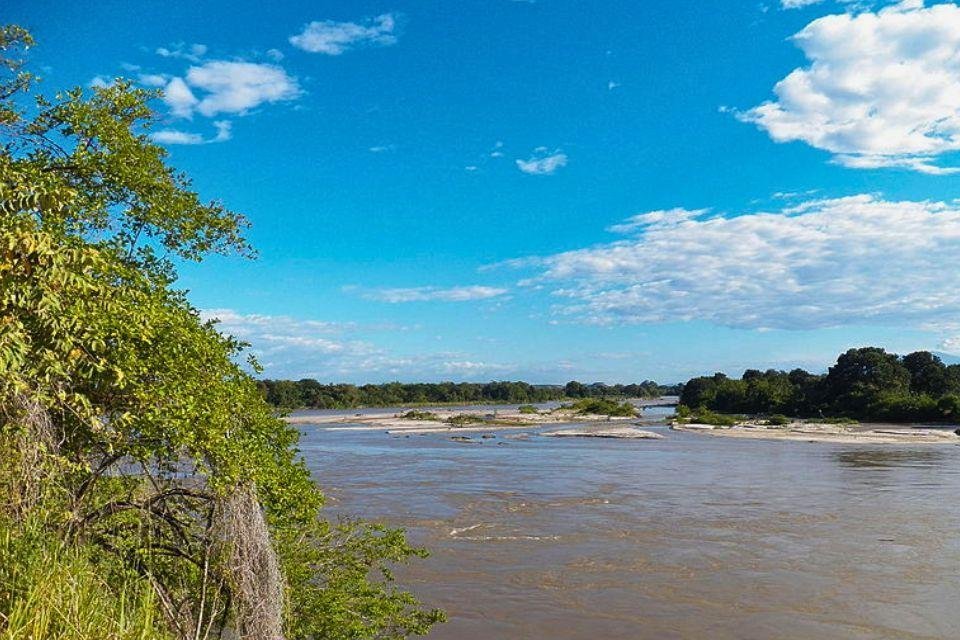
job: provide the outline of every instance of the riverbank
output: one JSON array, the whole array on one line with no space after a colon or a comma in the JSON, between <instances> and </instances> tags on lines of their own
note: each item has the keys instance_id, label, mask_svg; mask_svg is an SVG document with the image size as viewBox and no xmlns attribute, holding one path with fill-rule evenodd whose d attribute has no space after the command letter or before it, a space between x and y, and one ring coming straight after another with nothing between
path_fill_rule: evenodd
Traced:
<instances>
[{"instance_id":1,"label":"riverbank","mask_svg":"<svg viewBox=\"0 0 960 640\"><path fill-rule=\"evenodd\" d=\"M481 431L496 429L523 428L554 424L628 422L637 420L637 417L615 417L593 414L581 414L571 410L559 409L534 413L522 412L518 409L504 410L475 414L435 408L428 412L414 412L421 414L414 419L403 417L405 412L371 413L350 415L317 415L289 416L283 419L292 425L316 425L332 430L350 431L355 430L386 430L390 433L403 433L408 434Z\"/></svg>"},{"instance_id":2,"label":"riverbank","mask_svg":"<svg viewBox=\"0 0 960 640\"><path fill-rule=\"evenodd\" d=\"M721 437L816 442L826 442L844 444L960 444L960 437L950 428L927 428L896 425L866 423L854 425L846 425L823 423L809 423L796 421L783 425L771 425L749 422L742 423L732 426L721 426L694 423L686 424L676 423L671 426L672 430L702 433Z\"/></svg>"}]
</instances>

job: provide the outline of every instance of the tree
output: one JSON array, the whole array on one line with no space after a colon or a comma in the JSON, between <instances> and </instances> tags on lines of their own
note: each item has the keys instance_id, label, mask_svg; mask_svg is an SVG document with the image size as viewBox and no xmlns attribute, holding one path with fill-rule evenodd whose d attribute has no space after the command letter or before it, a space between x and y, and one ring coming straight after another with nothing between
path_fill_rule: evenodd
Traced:
<instances>
[{"instance_id":1,"label":"tree","mask_svg":"<svg viewBox=\"0 0 960 640\"><path fill-rule=\"evenodd\" d=\"M910 392L910 373L903 365L897 356L875 346L866 348L850 349L839 357L835 365L830 368L824 382L826 391L833 400L833 410L842 415L853 413L863 415L867 413L870 405L878 401L882 395L902 395Z\"/></svg>"},{"instance_id":2,"label":"tree","mask_svg":"<svg viewBox=\"0 0 960 640\"><path fill-rule=\"evenodd\" d=\"M277 418L255 382L236 362L244 346L203 321L182 293L171 288L176 275L172 258L199 261L211 253L253 255L243 236L246 221L217 202L202 202L186 178L166 165L165 152L146 137L152 118L147 102L155 96L121 80L88 93L80 88L29 104L31 79L14 56L33 41L23 29L0 28L0 65L9 72L0 84L0 436L0 518L23 528L38 521L45 534L96 551L99 565L137 574L148 581L163 611L167 630L184 639L227 628L244 637L332 638L395 637L424 632L443 615L422 609L410 595L392 588L385 565L424 553L407 545L401 532L363 523L330 523L319 516L323 498L296 454L297 432Z\"/></svg>"},{"instance_id":3,"label":"tree","mask_svg":"<svg viewBox=\"0 0 960 640\"><path fill-rule=\"evenodd\" d=\"M947 368L939 358L927 351L918 351L904 356L902 362L910 375L910 390L914 393L921 393L936 397L943 395L948 390L948 377Z\"/></svg>"}]
</instances>

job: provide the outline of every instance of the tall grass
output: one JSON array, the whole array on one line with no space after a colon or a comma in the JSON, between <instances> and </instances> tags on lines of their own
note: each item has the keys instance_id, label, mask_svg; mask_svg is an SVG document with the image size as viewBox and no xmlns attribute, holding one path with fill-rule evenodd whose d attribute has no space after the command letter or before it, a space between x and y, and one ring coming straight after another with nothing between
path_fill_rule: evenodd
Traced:
<instances>
[{"instance_id":1,"label":"tall grass","mask_svg":"<svg viewBox=\"0 0 960 640\"><path fill-rule=\"evenodd\" d=\"M60 542L57 537L29 527L0 521L0 640L169 640L170 636L162 631L164 624L158 602L149 584L141 578L128 574L106 571L99 567L89 549Z\"/></svg>"}]
</instances>

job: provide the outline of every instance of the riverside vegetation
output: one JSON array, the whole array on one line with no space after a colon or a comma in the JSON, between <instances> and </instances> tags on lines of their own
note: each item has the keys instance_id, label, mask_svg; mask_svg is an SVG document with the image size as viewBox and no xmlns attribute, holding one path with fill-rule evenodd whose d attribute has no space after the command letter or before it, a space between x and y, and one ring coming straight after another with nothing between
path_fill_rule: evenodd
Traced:
<instances>
[{"instance_id":1,"label":"riverside vegetation","mask_svg":"<svg viewBox=\"0 0 960 640\"><path fill-rule=\"evenodd\" d=\"M562 385L534 385L524 382L497 381L486 383L406 383L394 382L376 385L324 384L312 379L297 380L267 380L259 381L262 392L269 403L282 408L344 409L348 408L440 404L476 404L485 403L522 404L585 398L654 398L666 395L678 395L680 385L665 386L649 380L636 384L624 384L609 385L601 383L585 384L575 381Z\"/></svg>"},{"instance_id":2,"label":"riverside vegetation","mask_svg":"<svg viewBox=\"0 0 960 640\"><path fill-rule=\"evenodd\" d=\"M174 261L199 261L211 254L253 254L243 237L246 221L217 202L203 203L185 178L165 164L165 152L146 137L152 118L147 102L157 96L122 80L91 90L77 89L45 98L34 95L35 81L19 61L33 38L18 26L0 29L0 255L0 638L86 639L327 638L395 638L424 633L444 615L426 608L393 584L389 565L425 554L407 543L401 531L363 522L325 520L320 514L324 499L297 455L297 431L277 418L255 381L234 362L243 346L202 320L175 283Z\"/></svg>"},{"instance_id":3,"label":"riverside vegetation","mask_svg":"<svg viewBox=\"0 0 960 640\"><path fill-rule=\"evenodd\" d=\"M786 415L804 418L816 418L818 422L838 421L935 422L955 423L960 420L960 365L945 365L939 357L926 351L914 352L902 357L876 347L853 348L841 354L825 375L815 375L798 368L788 372L773 370L747 370L740 379L732 379L721 373L706 377L693 378L682 386L678 417L708 424L729 425L738 422L738 417L727 414L766 415L783 425Z\"/></svg>"}]
</instances>

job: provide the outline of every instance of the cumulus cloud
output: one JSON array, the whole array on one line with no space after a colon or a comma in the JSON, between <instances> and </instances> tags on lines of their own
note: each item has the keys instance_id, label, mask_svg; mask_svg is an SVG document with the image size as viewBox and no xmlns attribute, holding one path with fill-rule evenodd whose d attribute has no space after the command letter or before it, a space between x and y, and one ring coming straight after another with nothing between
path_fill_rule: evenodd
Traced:
<instances>
[{"instance_id":1,"label":"cumulus cloud","mask_svg":"<svg viewBox=\"0 0 960 640\"><path fill-rule=\"evenodd\" d=\"M173 78L167 86L165 99L176 115L190 116L194 111L208 117L223 113L242 114L263 104L291 100L299 96L301 92L296 79L288 75L282 67L272 64L218 60L190 67L184 78ZM193 92L199 93L201 97L197 98Z\"/></svg>"},{"instance_id":2,"label":"cumulus cloud","mask_svg":"<svg viewBox=\"0 0 960 640\"><path fill-rule=\"evenodd\" d=\"M214 125L216 132L214 136L210 138L206 138L200 134L173 129L165 129L159 130L150 134L150 138L155 142L160 144L175 145L193 145L215 143L229 141L232 137L232 123L229 121L215 121Z\"/></svg>"},{"instance_id":3,"label":"cumulus cloud","mask_svg":"<svg viewBox=\"0 0 960 640\"><path fill-rule=\"evenodd\" d=\"M514 365L486 361L478 358L474 354L452 351L425 352L421 350L409 355L378 346L358 335L365 332L387 331L394 332L399 328L384 326L361 326L356 324L299 319L283 315L245 314L232 309L208 309L200 314L205 320L218 320L218 330L248 342L252 353L264 368L264 374L269 377L293 378L310 377L329 382L348 380L370 381L405 379L486 379L514 369Z\"/></svg>"},{"instance_id":4,"label":"cumulus cloud","mask_svg":"<svg viewBox=\"0 0 960 640\"><path fill-rule=\"evenodd\" d=\"M527 174L536 175L551 175L558 169L566 166L568 160L568 156L559 150L549 153L546 147L538 147L528 160L516 159L516 164L520 171Z\"/></svg>"},{"instance_id":5,"label":"cumulus cloud","mask_svg":"<svg viewBox=\"0 0 960 640\"><path fill-rule=\"evenodd\" d=\"M634 215L621 223L608 227L608 231L616 233L628 233L640 230L651 225L665 226L672 225L701 216L707 213L707 209L691 210L680 208L675 208L668 210L658 210Z\"/></svg>"},{"instance_id":6,"label":"cumulus cloud","mask_svg":"<svg viewBox=\"0 0 960 640\"><path fill-rule=\"evenodd\" d=\"M387 13L376 17L363 24L351 22L317 21L306 24L301 33L290 37L289 41L293 46L308 52L335 56L360 46L388 46L397 43L396 28L396 15Z\"/></svg>"},{"instance_id":7,"label":"cumulus cloud","mask_svg":"<svg viewBox=\"0 0 960 640\"><path fill-rule=\"evenodd\" d=\"M512 266L536 269L537 273L523 284L548 287L558 300L554 312L580 322L603 324L653 323L700 320L731 327L751 329L811 329L859 324L872 324L944 330L960 316L960 274L949 267L960 250L960 204L954 202L888 201L872 194L810 201L774 212L727 216L680 209L640 214L619 227L635 235L619 241L545 257L515 261Z\"/></svg>"},{"instance_id":8,"label":"cumulus cloud","mask_svg":"<svg viewBox=\"0 0 960 640\"><path fill-rule=\"evenodd\" d=\"M756 124L778 142L800 141L834 154L834 162L853 168L895 167L937 175L958 170L937 165L941 155L960 150L960 7L952 3L925 7L921 0L910 0L876 11L825 16L810 23L792 38L811 62L808 66L795 69L773 87L776 98L737 115L741 120ZM799 6L802 2L795 0L789 6Z\"/></svg>"},{"instance_id":9,"label":"cumulus cloud","mask_svg":"<svg viewBox=\"0 0 960 640\"><path fill-rule=\"evenodd\" d=\"M485 286L472 285L474 286L459 286L448 288L426 287L394 288L386 288L363 292L362 296L367 299L391 303L398 303L427 301L460 302L482 300L498 297L507 293L507 289Z\"/></svg>"}]
</instances>

